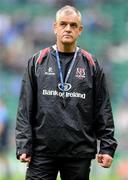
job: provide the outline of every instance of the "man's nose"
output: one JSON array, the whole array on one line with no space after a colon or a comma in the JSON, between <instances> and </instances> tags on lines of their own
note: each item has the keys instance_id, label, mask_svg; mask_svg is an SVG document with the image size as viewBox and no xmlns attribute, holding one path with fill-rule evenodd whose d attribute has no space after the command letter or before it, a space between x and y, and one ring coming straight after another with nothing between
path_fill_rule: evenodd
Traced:
<instances>
[{"instance_id":1,"label":"man's nose","mask_svg":"<svg viewBox=\"0 0 128 180\"><path fill-rule=\"evenodd\" d=\"M72 30L71 29L71 28L70 24L67 24L66 29L68 31Z\"/></svg>"}]
</instances>

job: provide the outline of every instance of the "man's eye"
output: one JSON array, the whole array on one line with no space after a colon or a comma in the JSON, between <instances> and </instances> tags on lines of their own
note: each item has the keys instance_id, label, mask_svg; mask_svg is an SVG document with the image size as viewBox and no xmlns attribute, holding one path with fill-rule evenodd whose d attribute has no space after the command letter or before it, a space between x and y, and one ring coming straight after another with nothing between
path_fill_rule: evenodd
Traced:
<instances>
[{"instance_id":1,"label":"man's eye","mask_svg":"<svg viewBox=\"0 0 128 180\"><path fill-rule=\"evenodd\" d=\"M66 25L66 23L60 23L61 26L65 27Z\"/></svg>"},{"instance_id":2,"label":"man's eye","mask_svg":"<svg viewBox=\"0 0 128 180\"><path fill-rule=\"evenodd\" d=\"M70 25L72 26L70 27L77 28L77 24L74 23Z\"/></svg>"}]
</instances>

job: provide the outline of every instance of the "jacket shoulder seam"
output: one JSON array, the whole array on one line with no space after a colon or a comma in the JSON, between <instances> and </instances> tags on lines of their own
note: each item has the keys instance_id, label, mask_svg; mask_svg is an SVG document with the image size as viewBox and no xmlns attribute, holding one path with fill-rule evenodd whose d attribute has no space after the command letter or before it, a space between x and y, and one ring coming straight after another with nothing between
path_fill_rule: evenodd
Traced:
<instances>
[{"instance_id":1,"label":"jacket shoulder seam","mask_svg":"<svg viewBox=\"0 0 128 180\"><path fill-rule=\"evenodd\" d=\"M41 63L43 59L48 53L50 50L50 48L48 46L47 48L40 50L41 51L37 54L39 54L36 60L35 65L35 75L37 70L37 65Z\"/></svg>"},{"instance_id":2,"label":"jacket shoulder seam","mask_svg":"<svg viewBox=\"0 0 128 180\"><path fill-rule=\"evenodd\" d=\"M97 66L95 64L95 62L91 54L87 51L83 49L81 49L82 54L86 57L90 65L95 66L93 67Z\"/></svg>"}]
</instances>

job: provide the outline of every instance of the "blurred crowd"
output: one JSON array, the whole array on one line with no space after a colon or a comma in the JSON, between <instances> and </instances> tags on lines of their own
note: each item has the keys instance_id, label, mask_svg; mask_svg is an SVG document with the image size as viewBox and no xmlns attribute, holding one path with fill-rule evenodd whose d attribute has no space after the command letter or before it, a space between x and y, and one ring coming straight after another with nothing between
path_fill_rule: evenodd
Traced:
<instances>
[{"instance_id":1,"label":"blurred crowd","mask_svg":"<svg viewBox=\"0 0 128 180\"><path fill-rule=\"evenodd\" d=\"M0 141L4 130L2 123L4 124L8 120L11 128L14 129L15 125L15 118L19 92L22 75L28 59L35 53L41 49L55 43L55 37L52 29L56 10L66 4L73 5L80 9L83 17L84 31L79 43L82 44L82 48L88 49L95 52L103 65L106 72L111 96L113 101L116 130L116 135L119 141L119 144L117 152L117 160L121 160L116 164L117 172L118 176L120 176L120 180L128 179L128 161L126 157L128 150L128 137L127 133L128 127L128 109L127 111L128 103L128 82L127 78L128 74L128 52L127 54L128 46L128 15L127 17L128 3L126 0L86 0L45 0L2 0L0 6L0 99L5 99L0 101ZM16 6L15 12L11 13L6 10L4 12L2 9L6 4L11 7ZM6 158L3 158L4 165L6 166L7 174L9 174L8 162ZM33 5L38 12L37 14L33 11L28 11ZM12 148L13 140L6 144L11 144L10 147L11 151L16 151ZM120 15L123 15L123 22L119 23ZM4 157L2 151L2 143L0 142L1 147L0 156ZM111 11L115 11L115 17L113 14ZM49 10L44 14L45 9ZM118 11L113 7L118 7ZM25 6L27 10L23 10ZM121 9L125 6L125 10ZM0 168L1 164L2 160L0 160ZM125 3L123 7L122 3ZM7 145L6 149L8 149Z\"/></svg>"},{"instance_id":2,"label":"blurred crowd","mask_svg":"<svg viewBox=\"0 0 128 180\"><path fill-rule=\"evenodd\" d=\"M52 31L53 22L55 17L51 16L52 15L43 16L41 15L32 17L29 13L25 12L23 11L25 10L20 10L20 12L10 16L10 14L4 13L0 13L0 60L2 61L2 65L7 68L17 70L15 71L23 70L23 69L26 64L26 58L30 57L33 53L37 51L41 48L45 47L52 44L54 41L54 35ZM110 18L105 16L100 13L100 10L97 10L94 8L91 9L93 10L89 9L87 11L83 11L83 23L84 25L89 31L94 32L108 31L111 29L112 23ZM81 4L87 4L89 5L95 2L95 0L88 1L84 1L80 0L75 2L76 1L70 0L71 1L66 2L67 4L76 5L80 3ZM48 0L50 1L46 1L46 3L54 4L53 9L54 9L65 4L65 2L65 1L60 0L58 4L55 0ZM28 2L34 3L35 2L41 3L41 0L39 1L29 0ZM43 7L44 5L44 1L42 6Z\"/></svg>"}]
</instances>

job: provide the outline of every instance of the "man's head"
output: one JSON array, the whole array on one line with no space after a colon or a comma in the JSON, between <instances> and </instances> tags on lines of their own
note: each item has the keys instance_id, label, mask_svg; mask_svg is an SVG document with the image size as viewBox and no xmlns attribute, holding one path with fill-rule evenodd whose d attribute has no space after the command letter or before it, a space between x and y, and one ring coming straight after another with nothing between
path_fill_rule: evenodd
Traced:
<instances>
[{"instance_id":1,"label":"man's head","mask_svg":"<svg viewBox=\"0 0 128 180\"><path fill-rule=\"evenodd\" d=\"M77 39L81 33L83 29L81 17L81 13L75 8L67 5L58 10L56 14L56 20L54 24L54 31L56 35L57 39L57 43L66 45L71 45L75 44Z\"/></svg>"},{"instance_id":2,"label":"man's head","mask_svg":"<svg viewBox=\"0 0 128 180\"><path fill-rule=\"evenodd\" d=\"M68 15L75 14L78 16L80 21L81 21L81 15L80 11L78 11L75 7L67 5L63 7L57 11L56 16L56 21L58 21L60 16L62 13L68 16Z\"/></svg>"}]
</instances>

